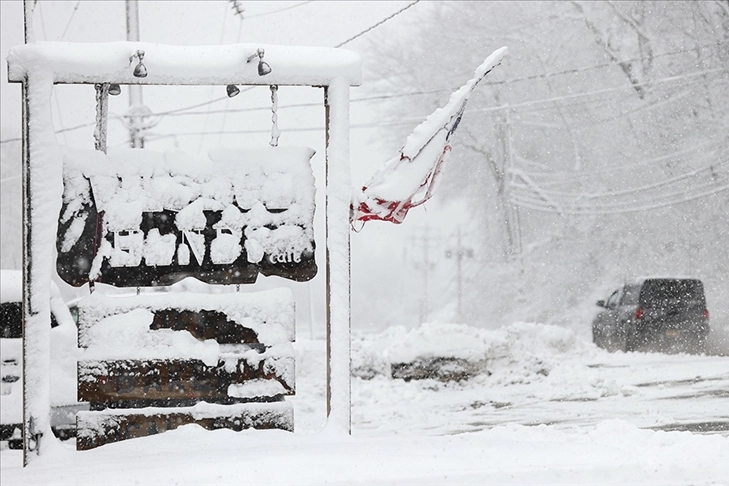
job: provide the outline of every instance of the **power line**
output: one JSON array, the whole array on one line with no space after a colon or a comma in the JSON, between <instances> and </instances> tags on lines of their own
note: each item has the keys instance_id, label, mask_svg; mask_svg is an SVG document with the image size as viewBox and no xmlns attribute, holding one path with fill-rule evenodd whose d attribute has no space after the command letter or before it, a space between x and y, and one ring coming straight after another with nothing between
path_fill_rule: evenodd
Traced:
<instances>
[{"instance_id":1,"label":"power line","mask_svg":"<svg viewBox=\"0 0 729 486\"><path fill-rule=\"evenodd\" d=\"M716 181L694 187L694 190L701 190L709 188L714 188L707 191L703 191L686 197L686 191L680 191L662 195L652 201L631 201L610 205L606 204L602 205L585 206L575 205L568 207L561 206L557 207L544 202L544 201L518 195L512 193L509 198L510 203L520 207L559 214L580 215L606 215L636 212L661 208L692 201L720 193L729 189L729 184L717 187ZM636 206L637 203L649 203L646 205ZM671 199L667 201L657 202L662 199ZM677 196L684 196L673 200Z\"/></svg>"},{"instance_id":2,"label":"power line","mask_svg":"<svg viewBox=\"0 0 729 486\"><path fill-rule=\"evenodd\" d=\"M515 82L547 78L561 75L577 73L612 66L616 63L608 62L606 63L580 68L575 68L549 73L531 75L507 80L485 82L486 85L501 85ZM453 90L448 88L375 96L352 100L354 102L376 100L384 100L406 96L411 96L423 94L431 94ZM151 115L163 116L170 115L179 116L190 110L230 99L226 96L215 99L180 108L152 114ZM381 25L418 3L420 0L416 0L391 15L336 46L340 47ZM676 55L717 46L721 43L712 43L699 46L694 48L668 52L652 56L653 59L662 57ZM302 2L296 5L273 11L256 15L249 18L270 14L298 7L312 2ZM76 4L62 36L64 36L80 4L80 0ZM302 104L283 106L279 108L313 106L318 106L318 103ZM233 112L263 110L271 107L256 108L233 110L227 110ZM648 59L646 56L619 61L625 63ZM80 125L72 128L59 130L55 133L78 129L89 125ZM18 138L0 140L0 144L21 140ZM221 113L226 110L217 110L204 113ZM539 101L548 102L558 100L556 98ZM241 92L252 90L253 86L241 90ZM482 111L497 111L500 107L495 109ZM589 94L585 92L582 96ZM630 85L631 88L637 85ZM592 93L601 93L601 91Z\"/></svg>"},{"instance_id":3,"label":"power line","mask_svg":"<svg viewBox=\"0 0 729 486\"><path fill-rule=\"evenodd\" d=\"M538 100L531 100L526 102L514 104L509 104L470 110L473 112L480 112L482 113L524 107L542 103L547 103L589 96L628 89L633 89L637 86L669 82L687 78L699 76L716 72L729 72L729 68L717 68L708 70L682 74L629 85L625 86L605 88L588 92L564 95Z\"/></svg>"},{"instance_id":4,"label":"power line","mask_svg":"<svg viewBox=\"0 0 729 486\"><path fill-rule=\"evenodd\" d=\"M386 18L371 26L345 41L333 47L338 48L346 44L370 31L389 20L398 15L419 2L421 0L417 0ZM227 99L227 97L221 97L209 101L169 111L158 113L158 115L164 115L181 112L210 104ZM311 2L303 2L296 5L288 8L288 9L303 5ZM240 91L247 91L253 88L252 86ZM259 14L255 16L261 16L265 14ZM280 9L279 11L287 10L285 9ZM250 16L249 18L256 17L254 16Z\"/></svg>"},{"instance_id":5,"label":"power line","mask_svg":"<svg viewBox=\"0 0 729 486\"><path fill-rule=\"evenodd\" d=\"M389 16L366 29L346 40L333 47L337 48L341 47L346 44L363 35L390 20L396 16L402 13L416 4L421 0L416 0Z\"/></svg>"},{"instance_id":6,"label":"power line","mask_svg":"<svg viewBox=\"0 0 729 486\"><path fill-rule=\"evenodd\" d=\"M618 91L629 89L633 89L634 84L629 86L612 87L585 93L575 93L575 94L530 101L522 103L510 105L509 104L491 107L470 110L476 112L495 112L505 110L510 110L538 104L599 94L603 94L607 92ZM352 125L351 128L363 128L377 126L396 126L422 120L422 117L410 117L387 121L382 121ZM717 69L685 74L651 81L651 83L662 83L705 74L710 72L723 71L727 71L726 68ZM269 130L244 130L242 131L222 131L213 133L231 134L254 133L263 133ZM323 127L290 128L289 131L302 131L323 130ZM189 132L179 133L178 131L177 135L202 135L202 132Z\"/></svg>"},{"instance_id":7,"label":"power line","mask_svg":"<svg viewBox=\"0 0 729 486\"><path fill-rule=\"evenodd\" d=\"M495 81L485 81L481 84L493 86L538 79L544 79L557 76L576 73L608 67L613 65L613 63L605 63L581 68L564 70L548 73L524 76L505 80ZM436 89L415 91L385 95L376 95L369 97L350 100L354 102L380 100L387 100L400 97L451 92L457 88L438 88ZM158 113L155 115L165 115L179 113L227 99L227 97L222 97L185 107ZM664 53L653 57L662 57L676 55L697 50L691 49ZM300 104L279 106L279 109L294 107L319 106L319 103L315 103L305 104ZM270 106L250 109L243 109L238 111L253 111L258 109L265 110L270 109ZM643 57L620 61L624 63L645 59L648 57ZM701 49L716 46L717 44L710 44L697 47ZM252 89L254 87L248 87L245 91ZM223 111L214 111L210 113L217 113ZM629 86L631 89L634 85Z\"/></svg>"},{"instance_id":8,"label":"power line","mask_svg":"<svg viewBox=\"0 0 729 486\"><path fill-rule=\"evenodd\" d=\"M70 25L81 3L81 0L78 0L74 7L74 8L69 19L59 40L61 41L64 39Z\"/></svg>"},{"instance_id":9,"label":"power line","mask_svg":"<svg viewBox=\"0 0 729 486\"><path fill-rule=\"evenodd\" d=\"M583 93L577 93L536 100L531 100L523 103L502 105L470 110L474 112L495 112L520 108L557 101L568 100L610 92L633 89L635 85L629 85L601 89ZM650 81L641 84L665 83L715 72L728 71L727 67L684 74ZM388 126L400 125L422 120L422 117L411 117L388 121L383 121L361 124L350 126L354 128L365 128L379 125ZM188 109L205 106L211 102L203 102L189 107L171 110L164 112L150 114L149 116L163 116L178 113ZM214 134L219 133L259 133L268 132L268 130L251 130L253 131L211 132L204 132ZM65 129L56 130L56 134L85 127L95 123L88 123ZM290 131L305 131L320 130L324 127L305 127L290 129ZM13 138L0 141L0 143L7 143L20 140L20 138ZM186 132L179 135L201 135L203 132ZM239 111L251 111L258 108L240 109ZM254 85L240 91L247 91L254 88ZM227 99L227 97L222 97L213 101L213 102ZM305 106L308 104L301 104L297 106ZM382 95L383 99L389 95ZM415 92L409 94L421 94ZM367 100L362 97L362 101Z\"/></svg>"},{"instance_id":10,"label":"power line","mask_svg":"<svg viewBox=\"0 0 729 486\"><path fill-rule=\"evenodd\" d=\"M707 197L729 190L729 184L727 184L706 192L682 198L676 200L642 206L637 206L619 209L606 210L596 209L591 210L589 209L577 210L565 209L559 210L549 206L537 204L517 198L510 198L510 202L516 206L522 208L557 214L565 214L577 216L587 216L610 215L640 212L668 207L689 202Z\"/></svg>"},{"instance_id":11,"label":"power line","mask_svg":"<svg viewBox=\"0 0 729 486\"><path fill-rule=\"evenodd\" d=\"M261 13L253 15L249 15L246 17L247 19L265 16L270 15L289 10L303 6L307 4L312 3L312 1L305 1L300 3L290 6L275 10Z\"/></svg>"},{"instance_id":12,"label":"power line","mask_svg":"<svg viewBox=\"0 0 729 486\"><path fill-rule=\"evenodd\" d=\"M565 198L576 199L583 199L587 200L605 198L613 198L638 193L644 193L647 191L670 185L695 176L701 173L712 170L726 163L726 159L708 165L665 180L643 186L597 194L580 194L572 192L560 191L553 191L539 188L539 193L543 193L558 198L563 198L563 202L571 203ZM536 193L535 189L528 185L513 183L510 187L523 190L529 190L534 193ZM518 176L521 174L519 170L510 171Z\"/></svg>"},{"instance_id":13,"label":"power line","mask_svg":"<svg viewBox=\"0 0 729 486\"><path fill-rule=\"evenodd\" d=\"M631 169L642 165L646 165L667 160L676 159L682 156L687 155L706 148L718 146L727 141L729 137L725 137L715 140L704 142L684 150L647 159L618 166L608 167L579 171L562 171L540 172L530 172L522 171L530 177L550 176L561 177L560 183L567 183L575 180L600 174L610 173L626 169ZM521 161L532 162L522 157L518 156Z\"/></svg>"},{"instance_id":14,"label":"power line","mask_svg":"<svg viewBox=\"0 0 729 486\"><path fill-rule=\"evenodd\" d=\"M15 175L17 176L12 176L1 179L0 178L0 183L4 183L9 182L15 180L17 180L21 178L21 175Z\"/></svg>"},{"instance_id":15,"label":"power line","mask_svg":"<svg viewBox=\"0 0 729 486\"><path fill-rule=\"evenodd\" d=\"M74 126L73 127L63 128L55 131L56 134L71 131L96 125L96 122L90 122L92 123L87 123ZM0 144L2 144L21 141L22 139L21 137L9 138L11 139L0 140Z\"/></svg>"},{"instance_id":16,"label":"power line","mask_svg":"<svg viewBox=\"0 0 729 486\"><path fill-rule=\"evenodd\" d=\"M615 62L608 62L581 68L572 68L546 74L537 74L527 76L513 80L499 81L493 81L481 84L495 85L518 81L522 81L539 79L568 74L574 74L602 68L644 60L664 57L682 54L712 47L719 47L722 43L712 43L695 47L691 49L685 49L676 51L672 51L651 56L643 56Z\"/></svg>"}]
</instances>

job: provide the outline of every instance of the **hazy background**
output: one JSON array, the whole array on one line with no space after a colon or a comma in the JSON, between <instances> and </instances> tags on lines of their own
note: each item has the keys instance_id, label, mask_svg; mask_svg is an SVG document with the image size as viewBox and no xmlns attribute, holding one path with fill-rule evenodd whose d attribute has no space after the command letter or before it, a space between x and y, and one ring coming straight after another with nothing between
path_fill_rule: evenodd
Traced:
<instances>
[{"instance_id":1,"label":"hazy background","mask_svg":"<svg viewBox=\"0 0 729 486\"><path fill-rule=\"evenodd\" d=\"M363 55L364 86L352 89L352 173L354 186L361 186L373 171L398 151L408 133L465 81L490 52L506 44L510 55L473 94L457 136L442 186L433 201L411 213L403 226L372 222L352 238L353 326L363 331L394 325L414 326L426 320L463 322L488 329L519 320L561 324L588 336L594 302L627 279L643 275L691 275L704 280L713 327L722 330L729 318L729 51L729 2L420 2L345 46ZM243 18L235 14L230 2L141 2L140 7L141 41L175 44L266 43L273 44L335 46L407 6L411 2L242 2ZM223 87L144 87L144 102L153 114L145 147L160 150L175 146L196 154L218 145L267 144L270 136L269 91L259 87L227 101ZM37 39L82 42L116 41L125 39L124 2L38 2L33 18ZM20 86L7 84L6 62L2 66L2 268L20 268L20 144ZM316 149L315 176L323 181L323 115L321 90L302 88L279 89L281 144L306 144ZM57 130L94 122L94 90L87 86L56 86L52 107ZM311 284L286 284L296 288L302 331L323 336L323 279L321 273ZM2 1L2 54L22 40L22 1ZM128 103L126 92L110 101L110 146L126 144L129 136L123 122ZM93 125L57 134L60 143L92 148ZM259 286L282 285L282 280L272 279ZM316 213L319 229L324 218L321 210ZM189 108L218 98L215 103Z\"/></svg>"}]
</instances>

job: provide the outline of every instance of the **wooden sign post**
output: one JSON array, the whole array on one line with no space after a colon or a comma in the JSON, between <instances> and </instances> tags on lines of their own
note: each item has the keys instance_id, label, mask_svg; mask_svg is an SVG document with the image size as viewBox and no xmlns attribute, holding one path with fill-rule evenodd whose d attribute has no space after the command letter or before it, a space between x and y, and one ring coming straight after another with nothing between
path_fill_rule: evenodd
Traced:
<instances>
[{"instance_id":1,"label":"wooden sign post","mask_svg":"<svg viewBox=\"0 0 729 486\"><path fill-rule=\"evenodd\" d=\"M24 279L24 465L43 450L44 435L49 433L50 284L55 265L53 243L58 233L58 216L62 210L63 157L50 116L51 96L53 84L126 85L243 85L310 86L324 88L326 111L326 254L328 393L329 426L346 433L350 432L350 303L349 216L351 197L349 166L349 87L361 83L361 62L358 55L344 50L327 48L238 45L191 47L132 42L77 44L47 42L14 47L7 56L9 81L22 83L24 96L23 171L24 207L23 267ZM183 423L192 416L206 418L193 412L184 416L168 414L164 422L136 419L132 423L119 421L113 430L129 430L129 438L144 427L159 429L173 423ZM218 375L215 366L204 371L211 381L206 386L216 387L230 379L231 385L239 377ZM178 378L146 384L153 388L191 378L184 367L195 366L193 362L181 366ZM265 48L265 61L270 70L261 76L254 60L260 48ZM117 363L111 369L116 372L127 364ZM101 387L92 393L108 393L108 389ZM144 78L138 65L144 59ZM137 363L133 366L155 366L149 363ZM123 373L117 375L123 386ZM239 416L230 420L244 420Z\"/></svg>"}]
</instances>

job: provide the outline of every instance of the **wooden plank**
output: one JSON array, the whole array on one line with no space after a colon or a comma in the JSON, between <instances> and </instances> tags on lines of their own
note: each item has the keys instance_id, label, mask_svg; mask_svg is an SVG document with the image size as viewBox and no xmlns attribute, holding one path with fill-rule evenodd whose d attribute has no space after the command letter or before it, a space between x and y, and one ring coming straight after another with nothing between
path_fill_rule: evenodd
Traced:
<instances>
[{"instance_id":1,"label":"wooden plank","mask_svg":"<svg viewBox=\"0 0 729 486\"><path fill-rule=\"evenodd\" d=\"M295 393L294 356L278 356L261 359L229 358L219 360L216 365L210 366L199 360L130 360L108 361L79 361L78 366L78 400L111 405L115 402L139 402L142 407L150 403L174 405L179 400L201 400L224 403L233 397L243 400L263 399Z\"/></svg>"},{"instance_id":2,"label":"wooden plank","mask_svg":"<svg viewBox=\"0 0 729 486\"><path fill-rule=\"evenodd\" d=\"M251 329L238 324L228 318L224 312L213 310L201 310L197 312L178 309L161 309L154 312L154 317L150 330L169 329L178 331L183 330L190 332L198 340L214 339L221 344L248 344L259 343L257 333Z\"/></svg>"},{"instance_id":3,"label":"wooden plank","mask_svg":"<svg viewBox=\"0 0 729 486\"><path fill-rule=\"evenodd\" d=\"M253 403L230 405L199 404L198 406L185 408L151 408L136 410L111 410L78 412L77 417L77 450L89 450L109 443L161 433L188 424L196 424L208 430L227 429L238 431L251 428L260 429L277 429L293 431L293 405L287 401L275 403Z\"/></svg>"},{"instance_id":4,"label":"wooden plank","mask_svg":"<svg viewBox=\"0 0 729 486\"><path fill-rule=\"evenodd\" d=\"M78 302L79 318L79 347L92 347L96 344L104 346L106 342L92 342L91 332L94 327L105 319L143 309L153 314L149 327L150 332L163 329L187 331L200 341L214 339L220 344L264 344L268 346L293 342L295 338L295 306L292 293L287 289L275 289L254 293L238 293L209 294L188 292L184 294L168 293L127 296L106 296L96 293L83 298Z\"/></svg>"}]
</instances>

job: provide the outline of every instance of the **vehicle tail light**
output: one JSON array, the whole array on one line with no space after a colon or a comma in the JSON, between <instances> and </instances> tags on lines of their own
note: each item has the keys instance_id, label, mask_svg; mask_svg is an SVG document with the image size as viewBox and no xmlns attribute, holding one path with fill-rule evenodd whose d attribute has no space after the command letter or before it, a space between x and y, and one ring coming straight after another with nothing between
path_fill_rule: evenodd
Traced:
<instances>
[{"instance_id":1,"label":"vehicle tail light","mask_svg":"<svg viewBox=\"0 0 729 486\"><path fill-rule=\"evenodd\" d=\"M640 307L636 309L635 315L635 319L637 320L641 320L643 317L643 311Z\"/></svg>"},{"instance_id":2,"label":"vehicle tail light","mask_svg":"<svg viewBox=\"0 0 729 486\"><path fill-rule=\"evenodd\" d=\"M704 312L704 319L708 321L710 316L708 309L705 309Z\"/></svg>"}]
</instances>

